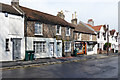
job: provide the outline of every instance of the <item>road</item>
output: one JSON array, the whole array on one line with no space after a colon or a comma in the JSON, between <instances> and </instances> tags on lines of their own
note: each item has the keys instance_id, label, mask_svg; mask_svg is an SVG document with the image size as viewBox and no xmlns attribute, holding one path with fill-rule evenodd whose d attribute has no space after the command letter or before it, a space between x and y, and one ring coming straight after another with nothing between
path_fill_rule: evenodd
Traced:
<instances>
[{"instance_id":1,"label":"road","mask_svg":"<svg viewBox=\"0 0 120 80\"><path fill-rule=\"evenodd\" d=\"M3 78L117 78L118 76L118 57L109 57L111 58L100 59L92 60L77 62L68 63L58 64L44 66L38 67L23 68L19 69L9 70L4 70L2 75Z\"/></svg>"}]
</instances>

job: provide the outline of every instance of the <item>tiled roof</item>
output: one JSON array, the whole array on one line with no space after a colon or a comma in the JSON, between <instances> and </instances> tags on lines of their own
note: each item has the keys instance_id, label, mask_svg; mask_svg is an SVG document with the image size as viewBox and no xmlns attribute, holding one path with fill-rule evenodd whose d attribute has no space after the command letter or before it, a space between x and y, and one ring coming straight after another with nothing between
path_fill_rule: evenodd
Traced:
<instances>
[{"instance_id":1,"label":"tiled roof","mask_svg":"<svg viewBox=\"0 0 120 80\"><path fill-rule=\"evenodd\" d=\"M93 30L89 29L86 24L80 23L78 23L80 24L75 26L75 31L84 33L91 34L95 34Z\"/></svg>"},{"instance_id":2,"label":"tiled roof","mask_svg":"<svg viewBox=\"0 0 120 80\"><path fill-rule=\"evenodd\" d=\"M20 6L20 7L24 12L25 13L28 20L32 20L39 21L44 23L56 25L60 25L66 27L70 27L74 28L72 25L63 19L60 18L60 17L49 14L45 13L35 10L24 7Z\"/></svg>"},{"instance_id":3,"label":"tiled roof","mask_svg":"<svg viewBox=\"0 0 120 80\"><path fill-rule=\"evenodd\" d=\"M100 31L100 30L103 25L95 26L93 26L89 24L86 24L95 30L96 31Z\"/></svg>"},{"instance_id":4,"label":"tiled roof","mask_svg":"<svg viewBox=\"0 0 120 80\"><path fill-rule=\"evenodd\" d=\"M0 4L0 9L1 7L0 12L2 12L11 14L22 15L16 10L15 9L13 6L1 3Z\"/></svg>"}]
</instances>

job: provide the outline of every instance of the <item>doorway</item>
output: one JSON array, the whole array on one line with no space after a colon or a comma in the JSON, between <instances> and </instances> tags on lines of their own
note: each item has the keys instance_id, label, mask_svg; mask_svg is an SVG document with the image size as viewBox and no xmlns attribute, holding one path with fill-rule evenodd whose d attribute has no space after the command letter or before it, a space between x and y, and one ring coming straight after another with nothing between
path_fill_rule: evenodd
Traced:
<instances>
[{"instance_id":1,"label":"doorway","mask_svg":"<svg viewBox=\"0 0 120 80\"><path fill-rule=\"evenodd\" d=\"M21 39L16 39L18 38L12 40L13 42L13 60L20 60L21 58Z\"/></svg>"},{"instance_id":2,"label":"doorway","mask_svg":"<svg viewBox=\"0 0 120 80\"><path fill-rule=\"evenodd\" d=\"M49 45L50 57L54 57L54 43L49 43Z\"/></svg>"}]
</instances>

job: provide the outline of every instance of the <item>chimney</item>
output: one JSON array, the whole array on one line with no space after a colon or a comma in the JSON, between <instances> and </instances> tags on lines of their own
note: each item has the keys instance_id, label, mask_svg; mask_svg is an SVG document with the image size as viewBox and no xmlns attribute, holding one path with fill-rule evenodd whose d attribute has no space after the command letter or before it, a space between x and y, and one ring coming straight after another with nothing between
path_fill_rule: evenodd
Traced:
<instances>
[{"instance_id":1,"label":"chimney","mask_svg":"<svg viewBox=\"0 0 120 80\"><path fill-rule=\"evenodd\" d=\"M58 12L57 16L63 19L65 19L65 16L62 10L60 11L62 12Z\"/></svg>"},{"instance_id":2,"label":"chimney","mask_svg":"<svg viewBox=\"0 0 120 80\"><path fill-rule=\"evenodd\" d=\"M72 14L72 18L71 23L77 25L77 23L76 12L75 13L75 17L74 19L74 14Z\"/></svg>"},{"instance_id":3,"label":"chimney","mask_svg":"<svg viewBox=\"0 0 120 80\"><path fill-rule=\"evenodd\" d=\"M88 22L88 24L92 25L93 26L94 26L94 22L93 19L89 19Z\"/></svg>"},{"instance_id":4,"label":"chimney","mask_svg":"<svg viewBox=\"0 0 120 80\"><path fill-rule=\"evenodd\" d=\"M15 6L19 6L19 0L12 0L11 3L11 5Z\"/></svg>"}]
</instances>

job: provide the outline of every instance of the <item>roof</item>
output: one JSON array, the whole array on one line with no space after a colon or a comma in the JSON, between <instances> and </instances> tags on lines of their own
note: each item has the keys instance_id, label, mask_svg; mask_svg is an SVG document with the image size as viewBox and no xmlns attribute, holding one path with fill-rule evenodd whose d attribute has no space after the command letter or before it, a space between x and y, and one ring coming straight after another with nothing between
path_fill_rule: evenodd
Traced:
<instances>
[{"instance_id":1,"label":"roof","mask_svg":"<svg viewBox=\"0 0 120 80\"><path fill-rule=\"evenodd\" d=\"M6 4L0 3L0 7L2 7L0 10L0 12L12 14L18 15L22 15L16 10L15 9L13 6Z\"/></svg>"},{"instance_id":2,"label":"roof","mask_svg":"<svg viewBox=\"0 0 120 80\"><path fill-rule=\"evenodd\" d=\"M103 25L93 26L89 24L86 24L95 30L96 31L100 31L100 30Z\"/></svg>"},{"instance_id":3,"label":"roof","mask_svg":"<svg viewBox=\"0 0 120 80\"><path fill-rule=\"evenodd\" d=\"M49 24L60 25L66 27L70 27L74 28L72 25L63 19L57 16L56 16L49 14L45 13L35 10L31 9L21 6L20 7L24 12L26 14L27 20L33 20L38 21Z\"/></svg>"},{"instance_id":4,"label":"roof","mask_svg":"<svg viewBox=\"0 0 120 80\"><path fill-rule=\"evenodd\" d=\"M93 30L89 29L86 24L80 23L79 24L75 26L75 31L84 33L91 34L95 34Z\"/></svg>"}]
</instances>

